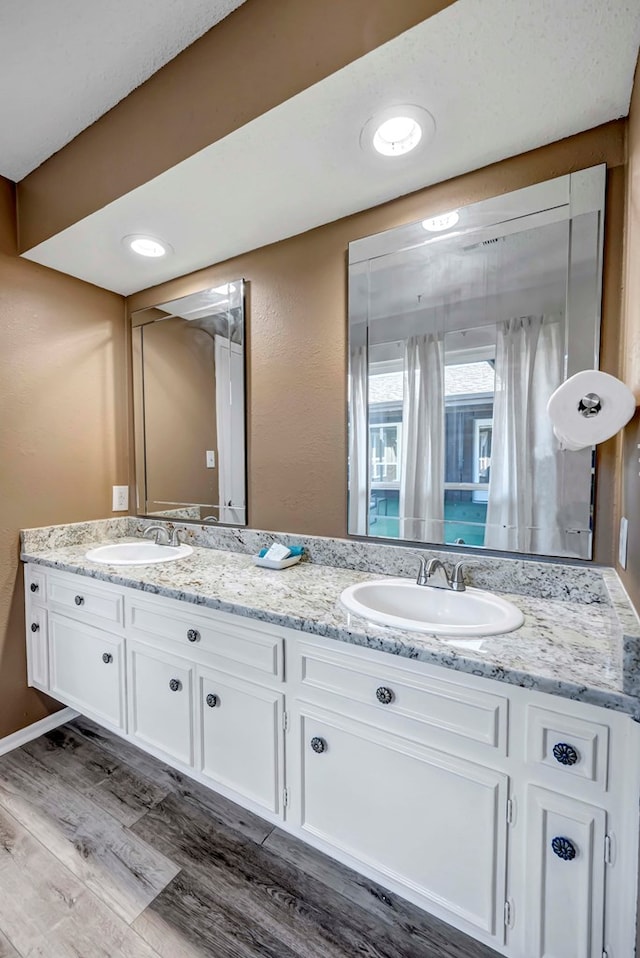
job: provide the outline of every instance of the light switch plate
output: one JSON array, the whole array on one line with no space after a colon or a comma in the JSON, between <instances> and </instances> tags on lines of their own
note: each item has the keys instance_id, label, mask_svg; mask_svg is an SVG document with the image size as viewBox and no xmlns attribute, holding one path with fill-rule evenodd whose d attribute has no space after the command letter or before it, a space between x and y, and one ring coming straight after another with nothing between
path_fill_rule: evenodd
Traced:
<instances>
[{"instance_id":1,"label":"light switch plate","mask_svg":"<svg viewBox=\"0 0 640 958\"><path fill-rule=\"evenodd\" d=\"M215 468L216 462L216 456L214 450L206 450L206 468Z\"/></svg>"},{"instance_id":2,"label":"light switch plate","mask_svg":"<svg viewBox=\"0 0 640 958\"><path fill-rule=\"evenodd\" d=\"M621 517L620 521L619 542L619 552L618 557L619 565L626 570L627 560L628 534L628 521L626 517Z\"/></svg>"},{"instance_id":3,"label":"light switch plate","mask_svg":"<svg viewBox=\"0 0 640 958\"><path fill-rule=\"evenodd\" d=\"M128 511L128 507L129 493L128 486L118 486L114 485L112 488L113 492L112 507L112 511L116 512L119 511Z\"/></svg>"}]
</instances>

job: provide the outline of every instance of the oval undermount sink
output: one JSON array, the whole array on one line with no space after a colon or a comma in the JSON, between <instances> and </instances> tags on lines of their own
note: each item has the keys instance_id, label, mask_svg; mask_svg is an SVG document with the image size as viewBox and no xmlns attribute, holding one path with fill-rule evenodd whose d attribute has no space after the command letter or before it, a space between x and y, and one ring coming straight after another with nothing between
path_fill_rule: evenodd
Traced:
<instances>
[{"instance_id":1,"label":"oval undermount sink","mask_svg":"<svg viewBox=\"0 0 640 958\"><path fill-rule=\"evenodd\" d=\"M193 549L187 545L174 546L166 545L157 545L152 542L129 542L127 543L117 543L98 547L87 552L85 557L94 562L112 565L144 565L174 561L192 555Z\"/></svg>"},{"instance_id":2,"label":"oval undermount sink","mask_svg":"<svg viewBox=\"0 0 640 958\"><path fill-rule=\"evenodd\" d=\"M524 617L520 610L509 601L485 591L469 588L462 592L418 585L410 579L387 579L361 582L342 591L341 601L348 610L374 623L401 629L453 636L488 636L512 631L523 625Z\"/></svg>"}]
</instances>

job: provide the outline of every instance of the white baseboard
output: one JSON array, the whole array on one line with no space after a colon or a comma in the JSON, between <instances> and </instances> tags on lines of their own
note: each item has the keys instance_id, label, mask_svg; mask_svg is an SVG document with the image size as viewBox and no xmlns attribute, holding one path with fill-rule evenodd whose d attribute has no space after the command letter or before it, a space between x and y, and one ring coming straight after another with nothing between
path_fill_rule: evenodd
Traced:
<instances>
[{"instance_id":1,"label":"white baseboard","mask_svg":"<svg viewBox=\"0 0 640 958\"><path fill-rule=\"evenodd\" d=\"M9 752L72 720L81 713L71 708L65 707L57 712L10 735L0 739L0 756Z\"/></svg>"}]
</instances>

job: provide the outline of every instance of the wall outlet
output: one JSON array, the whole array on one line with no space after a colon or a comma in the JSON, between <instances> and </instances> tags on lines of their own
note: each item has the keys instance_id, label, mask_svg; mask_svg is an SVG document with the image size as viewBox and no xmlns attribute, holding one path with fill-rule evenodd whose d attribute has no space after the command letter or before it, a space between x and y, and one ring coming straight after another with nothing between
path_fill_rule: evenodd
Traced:
<instances>
[{"instance_id":1,"label":"wall outlet","mask_svg":"<svg viewBox=\"0 0 640 958\"><path fill-rule=\"evenodd\" d=\"M206 468L215 468L216 462L216 455L214 450L206 450Z\"/></svg>"},{"instance_id":2,"label":"wall outlet","mask_svg":"<svg viewBox=\"0 0 640 958\"><path fill-rule=\"evenodd\" d=\"M129 491L128 486L118 486L114 485L112 488L113 492L112 503L112 511L116 512L119 511L128 511L129 505Z\"/></svg>"},{"instance_id":3,"label":"wall outlet","mask_svg":"<svg viewBox=\"0 0 640 958\"><path fill-rule=\"evenodd\" d=\"M628 521L626 517L622 517L620 520L619 541L619 550L618 557L619 565L626 570L627 560L628 536Z\"/></svg>"}]
</instances>

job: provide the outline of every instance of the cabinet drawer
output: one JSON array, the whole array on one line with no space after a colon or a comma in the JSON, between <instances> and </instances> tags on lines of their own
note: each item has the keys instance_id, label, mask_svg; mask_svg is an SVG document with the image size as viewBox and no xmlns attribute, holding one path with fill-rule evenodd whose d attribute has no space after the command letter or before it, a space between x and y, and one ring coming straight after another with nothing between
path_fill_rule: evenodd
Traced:
<instances>
[{"instance_id":1,"label":"cabinet drawer","mask_svg":"<svg viewBox=\"0 0 640 958\"><path fill-rule=\"evenodd\" d=\"M26 630L27 660L28 685L49 692L48 636L47 623L47 610L34 603L27 603Z\"/></svg>"},{"instance_id":2,"label":"cabinet drawer","mask_svg":"<svg viewBox=\"0 0 640 958\"><path fill-rule=\"evenodd\" d=\"M203 652L223 660L225 670L236 670L259 679L269 677L281 680L283 676L283 641L281 637L253 628L248 624L229 621L231 617L208 617L186 603L182 603L178 610L171 602L161 606L156 602L150 603L133 597L128 603L127 613L129 626L143 637L148 636L155 638L162 637L175 643L181 654L196 656Z\"/></svg>"},{"instance_id":3,"label":"cabinet drawer","mask_svg":"<svg viewBox=\"0 0 640 958\"><path fill-rule=\"evenodd\" d=\"M198 677L199 769L206 777L241 794L274 814L281 814L281 799L283 784L283 728L282 721L284 697L281 693L220 672L199 668Z\"/></svg>"},{"instance_id":4,"label":"cabinet drawer","mask_svg":"<svg viewBox=\"0 0 640 958\"><path fill-rule=\"evenodd\" d=\"M145 744L188 766L193 766L193 705L194 667L188 661L135 642L128 642L128 667L129 725L130 734Z\"/></svg>"},{"instance_id":5,"label":"cabinet drawer","mask_svg":"<svg viewBox=\"0 0 640 958\"><path fill-rule=\"evenodd\" d=\"M604 791L607 787L607 773L609 728L605 725L530 705L527 709L527 728L526 751L528 764L557 772L558 784L565 777L596 783Z\"/></svg>"},{"instance_id":6,"label":"cabinet drawer","mask_svg":"<svg viewBox=\"0 0 640 958\"><path fill-rule=\"evenodd\" d=\"M48 596L50 605L65 610L75 618L104 626L110 629L122 630L124 625L124 599L123 594L115 590L101 588L88 577L50 575L48 585Z\"/></svg>"},{"instance_id":7,"label":"cabinet drawer","mask_svg":"<svg viewBox=\"0 0 640 958\"><path fill-rule=\"evenodd\" d=\"M398 728L401 720L407 730L422 738L428 725L430 739L435 745L439 732L444 740L451 735L506 752L508 700L500 696L421 674L417 669L384 663L377 665L368 660L345 653L326 650L301 640L298 644L299 654L299 680L302 687L301 694L308 698L310 692L316 691L324 698L325 692L332 692L371 707L376 713L376 725Z\"/></svg>"},{"instance_id":8,"label":"cabinet drawer","mask_svg":"<svg viewBox=\"0 0 640 958\"><path fill-rule=\"evenodd\" d=\"M50 690L54 697L103 723L119 728L125 728L125 695L123 639L103 631L54 613L49 613L49 644Z\"/></svg>"},{"instance_id":9,"label":"cabinet drawer","mask_svg":"<svg viewBox=\"0 0 640 958\"><path fill-rule=\"evenodd\" d=\"M26 596L28 601L36 601L42 603L46 603L47 598L46 591L46 574L43 568L34 564L30 563L25 566L25 588Z\"/></svg>"}]
</instances>

